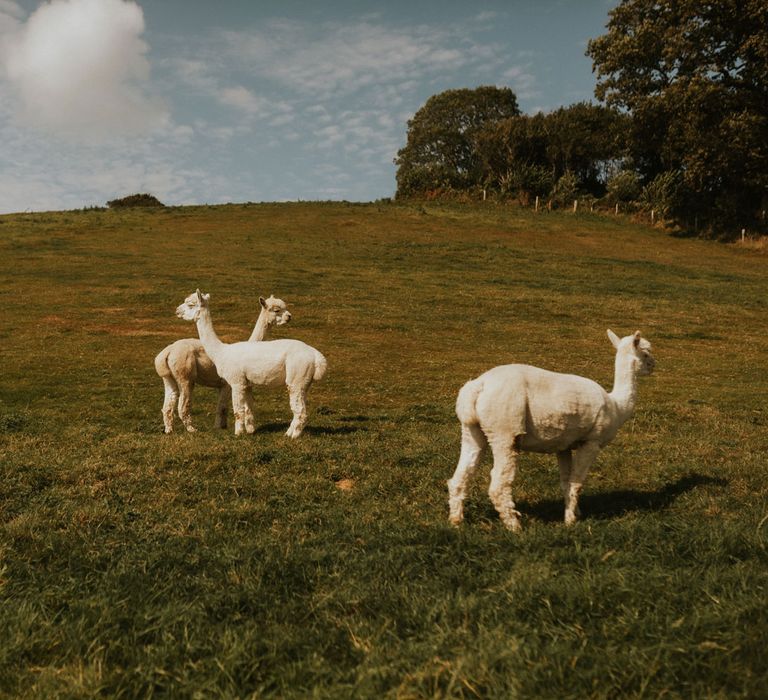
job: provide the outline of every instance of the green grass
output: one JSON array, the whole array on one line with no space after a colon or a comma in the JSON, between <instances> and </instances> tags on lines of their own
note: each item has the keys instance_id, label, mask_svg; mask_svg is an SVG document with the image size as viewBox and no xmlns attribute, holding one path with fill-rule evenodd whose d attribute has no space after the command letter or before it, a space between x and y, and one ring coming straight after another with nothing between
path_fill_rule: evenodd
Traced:
<instances>
[{"instance_id":1,"label":"green grass","mask_svg":"<svg viewBox=\"0 0 768 700\"><path fill-rule=\"evenodd\" d=\"M681 238L605 216L546 214L494 207L361 205L338 203L172 208L155 211L91 211L0 216L0 696L30 698L126 697L437 698L759 698L768 682L768 486L766 257L734 247ZM612 382L612 350L604 331L610 327L622 336L639 328L653 343L658 370L641 383L637 415L598 459L582 497L583 522L565 529L555 459L524 454L514 492L525 527L519 536L504 531L486 495L489 466L485 461L467 502L467 520L459 530L447 526L447 481L458 459L459 431L452 404L462 382L497 364L520 361ZM327 355L330 373L310 391L310 426L296 443L283 437L291 415L284 391L258 392L255 435L241 438L212 428L216 394L200 386L193 397L197 434L161 434L162 387L151 360L166 343L195 333L172 312L196 286L211 294L215 326L226 341L246 337L258 313L258 296L273 293L289 302L294 321L271 336L301 338Z\"/></svg>"}]
</instances>

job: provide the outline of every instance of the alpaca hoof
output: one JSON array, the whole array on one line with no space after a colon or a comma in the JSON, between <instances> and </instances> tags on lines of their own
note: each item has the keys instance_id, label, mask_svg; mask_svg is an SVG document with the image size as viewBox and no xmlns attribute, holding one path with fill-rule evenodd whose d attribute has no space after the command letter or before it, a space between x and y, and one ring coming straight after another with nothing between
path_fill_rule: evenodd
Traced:
<instances>
[{"instance_id":1,"label":"alpaca hoof","mask_svg":"<svg viewBox=\"0 0 768 700\"><path fill-rule=\"evenodd\" d=\"M187 432L194 433L192 432L197 432L196 428L190 425L189 424L186 428Z\"/></svg>"},{"instance_id":2,"label":"alpaca hoof","mask_svg":"<svg viewBox=\"0 0 768 700\"><path fill-rule=\"evenodd\" d=\"M462 524L463 520L463 516L451 516L450 518L449 516L449 521L450 525L454 527L458 527Z\"/></svg>"},{"instance_id":3,"label":"alpaca hoof","mask_svg":"<svg viewBox=\"0 0 768 700\"><path fill-rule=\"evenodd\" d=\"M516 533L522 531L522 526L519 515L516 511L514 515L505 515L502 519L504 526L509 530Z\"/></svg>"}]
</instances>

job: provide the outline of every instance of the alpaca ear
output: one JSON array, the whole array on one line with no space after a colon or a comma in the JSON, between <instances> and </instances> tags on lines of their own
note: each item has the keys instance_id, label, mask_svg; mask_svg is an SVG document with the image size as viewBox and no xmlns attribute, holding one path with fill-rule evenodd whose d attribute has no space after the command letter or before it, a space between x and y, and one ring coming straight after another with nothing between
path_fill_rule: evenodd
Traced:
<instances>
[{"instance_id":1,"label":"alpaca ear","mask_svg":"<svg viewBox=\"0 0 768 700\"><path fill-rule=\"evenodd\" d=\"M262 297L260 295L259 299L260 305L264 308L266 309L267 307L266 300Z\"/></svg>"},{"instance_id":2,"label":"alpaca ear","mask_svg":"<svg viewBox=\"0 0 768 700\"><path fill-rule=\"evenodd\" d=\"M634 334L633 343L635 347L639 346L641 339L641 333L638 329Z\"/></svg>"},{"instance_id":3,"label":"alpaca ear","mask_svg":"<svg viewBox=\"0 0 768 700\"><path fill-rule=\"evenodd\" d=\"M203 297L201 292L199 288L196 289L196 294L198 301L198 302L202 303Z\"/></svg>"},{"instance_id":4,"label":"alpaca ear","mask_svg":"<svg viewBox=\"0 0 768 700\"><path fill-rule=\"evenodd\" d=\"M607 332L608 337L613 346L618 349L618 348L620 341L619 337L615 334L612 330L608 329Z\"/></svg>"}]
</instances>

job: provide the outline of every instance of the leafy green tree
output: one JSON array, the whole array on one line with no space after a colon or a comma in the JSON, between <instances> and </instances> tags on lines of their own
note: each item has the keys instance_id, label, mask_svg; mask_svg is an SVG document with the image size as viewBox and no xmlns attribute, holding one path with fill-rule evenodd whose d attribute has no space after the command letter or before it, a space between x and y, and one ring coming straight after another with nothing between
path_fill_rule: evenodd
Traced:
<instances>
[{"instance_id":1,"label":"leafy green tree","mask_svg":"<svg viewBox=\"0 0 768 700\"><path fill-rule=\"evenodd\" d=\"M513 117L485 127L478 137L478 150L482 165L489 181L503 181L507 188L520 181L520 177L510 178L509 174L532 172L531 167L549 171L549 188L567 173L576 178L581 189L597 194L603 190L610 164L621 159L624 152L622 136L627 118L616 111L605 107L586 103L578 103L547 114L524 115ZM527 187L528 194L547 194ZM537 176L536 181L543 184L542 179Z\"/></svg>"},{"instance_id":2,"label":"leafy green tree","mask_svg":"<svg viewBox=\"0 0 768 700\"><path fill-rule=\"evenodd\" d=\"M502 192L508 192L529 179L512 173L522 173L531 168L542 168L548 170L546 133L544 127L544 115L537 114L532 116L524 115L515 116L487 125L481 130L476 139L477 153L486 180L499 186ZM554 178L550 174L549 181Z\"/></svg>"},{"instance_id":3,"label":"leafy green tree","mask_svg":"<svg viewBox=\"0 0 768 700\"><path fill-rule=\"evenodd\" d=\"M681 176L677 200L677 216L691 219L694 215L715 231L753 222L759 210L765 207L768 183L768 0L624 0L611 11L606 34L589 42L588 52L598 79L596 97L633 115L628 135L631 155L647 183L663 172L679 172Z\"/></svg>"},{"instance_id":4,"label":"leafy green tree","mask_svg":"<svg viewBox=\"0 0 768 700\"><path fill-rule=\"evenodd\" d=\"M544 120L547 160L551 167L554 177L559 178L568 173L573 174L579 182L581 188L596 194L603 189L611 166L624 156L624 137L627 119L615 110L584 102L557 109L546 115Z\"/></svg>"},{"instance_id":5,"label":"leafy green tree","mask_svg":"<svg viewBox=\"0 0 768 700\"><path fill-rule=\"evenodd\" d=\"M491 86L482 86L477 88L449 90L430 97L408 123L407 144L399 152L394 162L397 166L397 196L409 196L429 189L444 188L463 189L481 182L483 177L477 146L478 134L484 126L519 114L516 96L511 89Z\"/></svg>"}]
</instances>

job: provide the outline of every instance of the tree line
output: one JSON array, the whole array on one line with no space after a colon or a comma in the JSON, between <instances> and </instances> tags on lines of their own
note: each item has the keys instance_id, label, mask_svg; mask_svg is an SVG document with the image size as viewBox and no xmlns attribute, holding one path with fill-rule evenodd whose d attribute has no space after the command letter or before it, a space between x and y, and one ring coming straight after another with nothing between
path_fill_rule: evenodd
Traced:
<instances>
[{"instance_id":1,"label":"tree line","mask_svg":"<svg viewBox=\"0 0 768 700\"><path fill-rule=\"evenodd\" d=\"M721 0L715 4L698 0L624 0L609 13L607 33L589 42L587 52L597 78L595 94L600 104L579 103L544 114L522 115L512 89L489 86L445 91L428 99L408 123L407 143L397 154L397 197L432 196L480 192L528 203L536 196L555 206L567 206L576 198L646 210L700 233L732 235L744 228L765 233L768 194L768 0Z\"/></svg>"}]
</instances>

